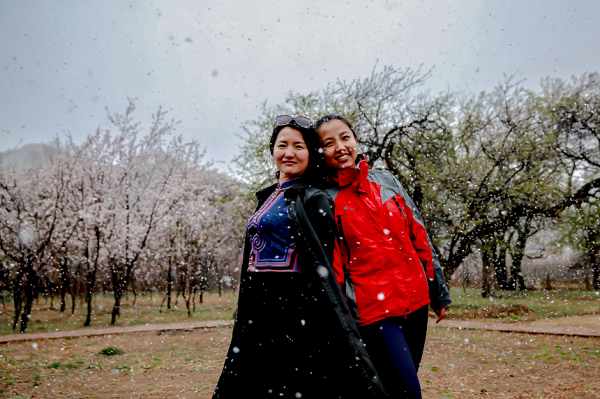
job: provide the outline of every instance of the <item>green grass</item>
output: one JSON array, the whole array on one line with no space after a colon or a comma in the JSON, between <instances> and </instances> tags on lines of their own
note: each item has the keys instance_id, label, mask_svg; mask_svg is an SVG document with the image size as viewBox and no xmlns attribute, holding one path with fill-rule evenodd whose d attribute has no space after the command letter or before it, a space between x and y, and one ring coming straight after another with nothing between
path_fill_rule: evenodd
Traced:
<instances>
[{"instance_id":1,"label":"green grass","mask_svg":"<svg viewBox=\"0 0 600 399\"><path fill-rule=\"evenodd\" d=\"M103 349L98 352L99 355L111 356L116 355L122 355L126 353L124 350L111 346L110 346Z\"/></svg>"},{"instance_id":2,"label":"green grass","mask_svg":"<svg viewBox=\"0 0 600 399\"><path fill-rule=\"evenodd\" d=\"M209 292L204 294L204 304L196 303L196 310L189 318L185 304L179 297L178 304L170 309L166 309L166 304L159 310L164 296L154 295L152 299L147 296L138 296L135 307L133 303L133 297L123 298L121 305L121 315L117 320L117 325L124 326L151 324L165 324L181 322L190 322L210 320L231 320L237 301L237 293L225 292L221 297L216 293ZM75 314L71 314L69 298L67 311L62 313L58 311L59 303L56 297L54 301L54 308L50 308L50 302L41 297L33 306L31 319L26 332L40 332L69 331L84 328L99 328L110 327L111 314L114 301L110 295L95 295L93 303L92 324L88 327L83 327L87 312L87 305L77 300ZM0 307L0 335L5 335L19 333L19 324L14 331L12 325L14 314L12 303L8 302L5 308ZM174 305L174 294L171 301Z\"/></svg>"},{"instance_id":3,"label":"green grass","mask_svg":"<svg viewBox=\"0 0 600 399\"><path fill-rule=\"evenodd\" d=\"M75 362L70 361L66 363L63 363L58 360L53 361L53 362L46 366L47 368L56 369L60 368L71 369L76 368L83 363L79 361Z\"/></svg>"},{"instance_id":4,"label":"green grass","mask_svg":"<svg viewBox=\"0 0 600 399\"><path fill-rule=\"evenodd\" d=\"M482 298L480 289L467 288L465 292L462 288L452 288L451 295L453 302L446 313L451 317L458 318L464 318L476 312L492 318L516 320L533 320L543 318L549 318L590 313L598 311L600 303L600 291L574 290L555 290L547 291L543 290L533 291L499 291L495 292L502 298Z\"/></svg>"},{"instance_id":5,"label":"green grass","mask_svg":"<svg viewBox=\"0 0 600 399\"><path fill-rule=\"evenodd\" d=\"M484 313L486 317L515 321L523 321L589 313L600 307L600 292L568 289L559 289L548 291L543 290L523 292L515 291L497 291L503 298L482 298L479 289L454 287L451 291L453 303L448 310L448 316L456 318L468 318L470 314L477 312ZM221 298L215 293L204 293L204 304L196 304L196 310L189 318L185 305L180 298L178 305L167 310L165 306L159 311L164 296L154 295L152 299L146 296L139 296L134 307L132 295L128 299L124 298L121 307L121 315L117 320L118 325L125 326L152 324L163 324L211 320L227 320L232 319L237 300L237 293L225 292ZM71 315L71 308L61 314L56 308L59 304L55 298L54 309L50 309L50 302L41 297L32 310L32 318L27 332L69 331L83 328L87 309L78 299L75 314ZM111 327L110 323L113 301L111 296L95 295L93 305L92 323L89 328ZM5 309L0 307L0 335L19 333L19 327L12 329L13 310L12 303L8 302Z\"/></svg>"}]
</instances>

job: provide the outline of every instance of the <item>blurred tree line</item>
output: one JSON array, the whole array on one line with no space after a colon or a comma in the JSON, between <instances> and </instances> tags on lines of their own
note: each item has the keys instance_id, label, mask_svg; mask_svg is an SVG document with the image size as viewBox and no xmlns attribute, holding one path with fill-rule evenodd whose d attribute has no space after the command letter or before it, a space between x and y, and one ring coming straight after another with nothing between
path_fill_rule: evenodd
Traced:
<instances>
[{"instance_id":1,"label":"blurred tree line","mask_svg":"<svg viewBox=\"0 0 600 399\"><path fill-rule=\"evenodd\" d=\"M14 306L13 330L20 323L20 332L26 331L34 302L39 295L60 297L60 311L65 312L70 300L71 312L75 311L77 297L84 298L87 305L86 327L92 321L93 295L100 291L111 291L114 298L111 323L116 324L124 294L129 291L135 296L158 291L166 294L163 302L170 308L172 292L182 296L189 315L206 290L235 288L239 273L237 268L248 206L230 177L213 169L211 163L203 159L204 154L197 141L185 142L173 132L177 122L165 120L165 112L159 109L153 117L145 134L140 123L134 120L135 103L131 100L125 114L109 114L110 130L98 130L79 145L69 137L47 148L47 161L43 165L20 169L0 166L0 292L4 303L6 292L11 295Z\"/></svg>"},{"instance_id":2,"label":"blurred tree line","mask_svg":"<svg viewBox=\"0 0 600 399\"><path fill-rule=\"evenodd\" d=\"M314 119L326 113L341 113L354 124L361 150L374 167L390 171L401 181L422 213L448 280L471 253L480 252L483 272L482 296L493 295L495 285L502 290L527 289L520 269L530 237L549 227L560 232L560 241L583 253L582 261L592 270L594 289L600 289L600 201L600 124L600 75L590 72L572 80L545 79L538 91L528 90L509 77L490 92L471 95L447 92L436 95L417 91L431 75L431 71L386 68L366 78L336 82L319 91L306 94L290 92L284 104L263 104L261 116L243 125L242 145L233 165L236 179L212 169L197 141L186 142L174 133L177 122L165 120L165 112L159 109L146 129L132 117L136 107L132 100L124 114L109 114L110 130L98 130L79 145L69 137L48 147L48 160L43 165L21 169L0 166L0 300L8 293L14 306L13 327L25 332L36 297L42 295L60 298L60 311L75 310L76 298L85 299L88 325L92 322L94 293L110 291L114 297L112 324L118 320L123 294L162 292L165 306L170 307L173 294L182 297L189 314L206 290L235 288L239 277L239 261L246 221L253 209L253 192L273 181L274 169L267 145L274 118L281 114L304 115Z\"/></svg>"},{"instance_id":3,"label":"blurred tree line","mask_svg":"<svg viewBox=\"0 0 600 399\"><path fill-rule=\"evenodd\" d=\"M528 90L509 76L490 92L468 95L448 92L437 95L416 91L431 75L431 71L387 68L366 78L336 82L321 90L305 94L290 92L283 104L273 105L263 104L261 116L245 125L240 154L234 161L236 171L245 183L246 193L252 193L272 179L273 169L267 144L272 122L278 114L303 115L313 119L330 112L346 116L355 127L361 151L375 168L387 170L400 180L423 215L429 235L433 238L447 281L468 256L475 251L480 252L483 265L482 296L492 295L495 286L502 290L526 289L521 268L528 239L548 226L561 231L561 241L584 253L584 260L592 270L594 289L600 289L600 271L598 255L600 239L600 77L597 73L588 73L568 81L548 78L542 81L540 91ZM513 265L507 268L507 257Z\"/></svg>"}]
</instances>

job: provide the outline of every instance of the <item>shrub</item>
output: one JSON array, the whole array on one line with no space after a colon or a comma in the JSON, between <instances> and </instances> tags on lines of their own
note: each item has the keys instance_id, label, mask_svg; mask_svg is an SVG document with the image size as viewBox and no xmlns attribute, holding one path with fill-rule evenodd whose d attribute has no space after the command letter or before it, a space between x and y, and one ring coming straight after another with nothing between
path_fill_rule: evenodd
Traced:
<instances>
[{"instance_id":1,"label":"shrub","mask_svg":"<svg viewBox=\"0 0 600 399\"><path fill-rule=\"evenodd\" d=\"M117 355L121 355L126 353L124 350L111 346L108 347L103 349L98 352L99 355L104 355L108 356Z\"/></svg>"}]
</instances>

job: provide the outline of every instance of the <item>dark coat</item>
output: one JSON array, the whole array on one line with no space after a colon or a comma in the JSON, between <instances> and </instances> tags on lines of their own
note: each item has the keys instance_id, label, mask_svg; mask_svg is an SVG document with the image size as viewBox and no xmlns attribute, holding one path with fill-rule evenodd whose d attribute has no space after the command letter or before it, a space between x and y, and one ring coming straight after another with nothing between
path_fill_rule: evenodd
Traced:
<instances>
[{"instance_id":1,"label":"dark coat","mask_svg":"<svg viewBox=\"0 0 600 399\"><path fill-rule=\"evenodd\" d=\"M213 398L263 397L316 398L329 398L384 397L385 393L360 337L354 320L350 313L331 267L336 231L332 200L327 194L299 180L283 194L292 224L292 235L299 251L300 273L280 272L247 272L251 247L247 236L246 239L236 320L231 343L220 379ZM258 209L275 189L274 185L257 192Z\"/></svg>"}]
</instances>

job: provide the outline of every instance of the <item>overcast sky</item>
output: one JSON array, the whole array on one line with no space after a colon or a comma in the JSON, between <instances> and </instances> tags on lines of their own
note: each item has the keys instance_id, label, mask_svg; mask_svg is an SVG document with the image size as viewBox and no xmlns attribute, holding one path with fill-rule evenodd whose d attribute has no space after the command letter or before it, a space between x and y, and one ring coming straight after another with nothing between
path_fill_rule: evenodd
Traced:
<instances>
[{"instance_id":1,"label":"overcast sky","mask_svg":"<svg viewBox=\"0 0 600 399\"><path fill-rule=\"evenodd\" d=\"M281 103L289 90L305 93L325 87L326 83L368 76L376 65L378 71L387 65L399 68L436 67L428 85L434 93L449 89L470 92L489 90L507 74L515 74L534 89L544 76L565 78L600 69L600 1L580 1L421 0L406 1L284 1L266 0L246 1L158 0L152 1L29 1L5 0L0 3L0 151L22 144L45 142L69 132L80 141L99 126L107 127L105 106L112 112L124 112L128 97L137 98L136 119L144 121L161 105L170 112L169 116L182 121L176 130L187 138L196 137L206 146L208 158L226 162L236 155L241 122L257 117L261 102Z\"/></svg>"}]
</instances>

